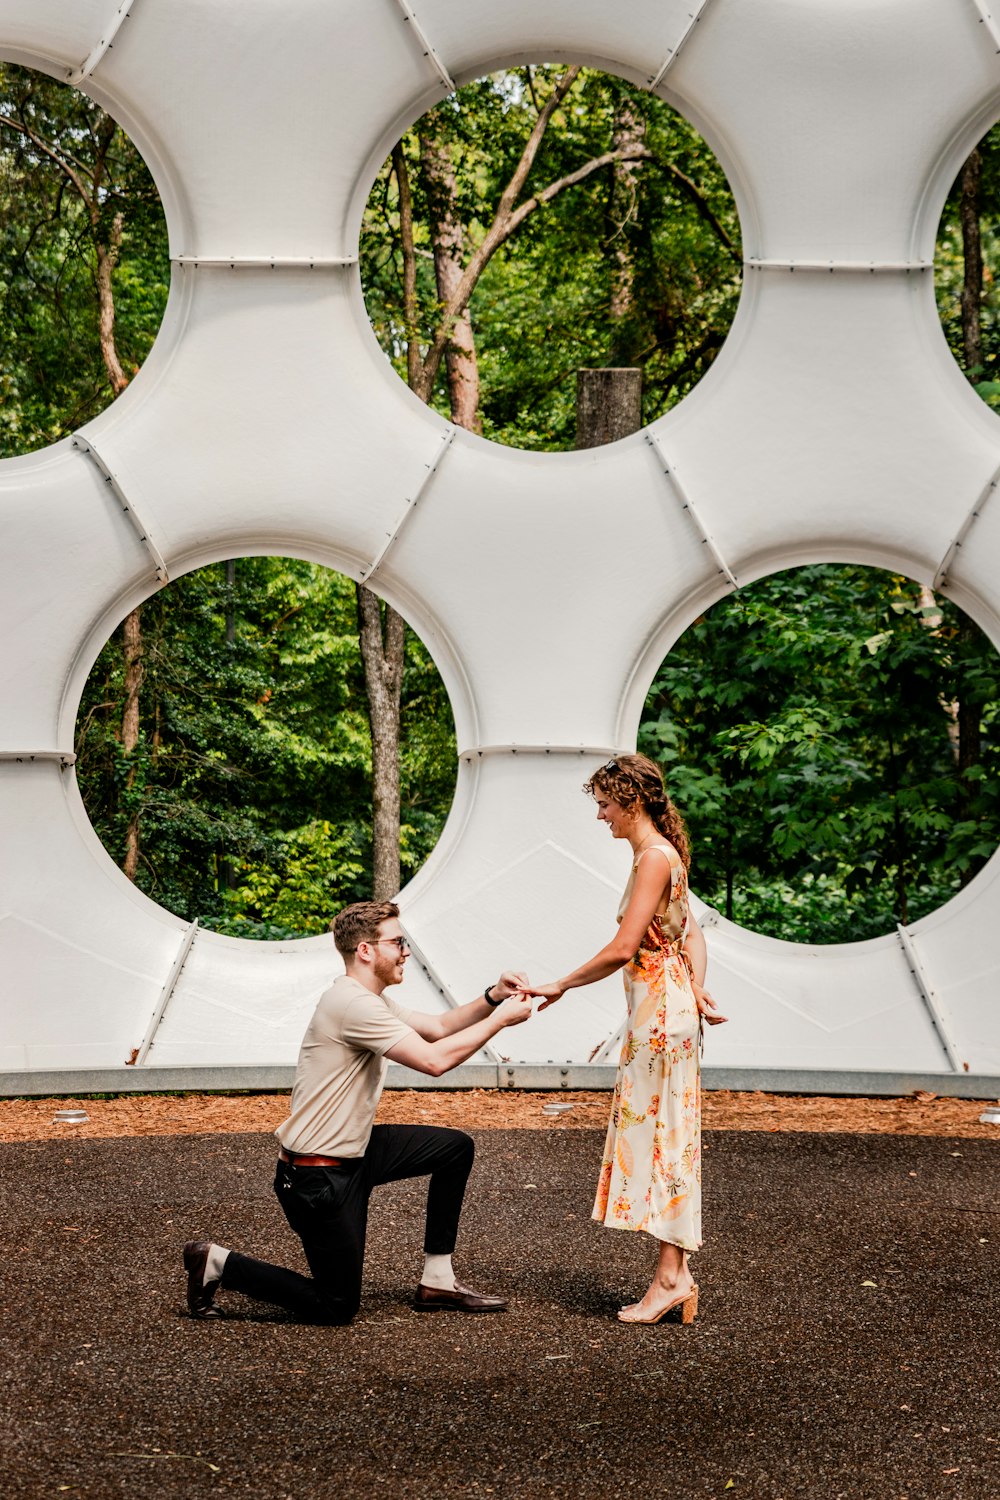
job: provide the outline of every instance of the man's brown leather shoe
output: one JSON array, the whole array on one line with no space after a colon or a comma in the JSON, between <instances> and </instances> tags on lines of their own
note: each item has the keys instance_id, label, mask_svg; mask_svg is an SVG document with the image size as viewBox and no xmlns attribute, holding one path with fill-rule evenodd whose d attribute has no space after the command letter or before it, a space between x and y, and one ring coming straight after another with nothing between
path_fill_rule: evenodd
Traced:
<instances>
[{"instance_id":1,"label":"man's brown leather shoe","mask_svg":"<svg viewBox=\"0 0 1000 1500\"><path fill-rule=\"evenodd\" d=\"M208 1255L211 1248L211 1242L189 1242L184 1246L183 1259L187 1277L187 1304L190 1315L197 1319L219 1318L223 1313L213 1305L215 1294L220 1284L218 1278L205 1283L204 1278Z\"/></svg>"},{"instance_id":2,"label":"man's brown leather shoe","mask_svg":"<svg viewBox=\"0 0 1000 1500\"><path fill-rule=\"evenodd\" d=\"M413 1306L417 1311L457 1310L465 1312L480 1313L503 1311L507 1308L506 1300L497 1296L479 1293L456 1282L453 1291L419 1285L416 1290Z\"/></svg>"}]
</instances>

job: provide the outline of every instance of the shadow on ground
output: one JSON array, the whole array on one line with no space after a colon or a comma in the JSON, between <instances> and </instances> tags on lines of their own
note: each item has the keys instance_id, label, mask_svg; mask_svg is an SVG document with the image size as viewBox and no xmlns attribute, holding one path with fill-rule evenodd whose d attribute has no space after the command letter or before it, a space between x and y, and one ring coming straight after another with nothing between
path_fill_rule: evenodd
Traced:
<instances>
[{"instance_id":1,"label":"shadow on ground","mask_svg":"<svg viewBox=\"0 0 1000 1500\"><path fill-rule=\"evenodd\" d=\"M363 1310L351 1329L312 1328L229 1295L225 1322L195 1324L184 1316L179 1244L202 1235L298 1267L301 1259L270 1192L273 1145L261 1135L52 1142L0 1147L3 1333L0 1492L8 1500L39 1496L294 1499L391 1494L395 1497L679 1497L844 1500L996 1500L1000 1493L998 1313L1000 1176L994 1143L880 1136L711 1133L706 1154L706 1248L696 1260L703 1307L695 1327L624 1328L613 1320L617 1306L641 1292L651 1259L647 1237L603 1230L588 1221L601 1133L496 1131L482 1133L456 1264L470 1284L510 1294L512 1310L500 1316L416 1315L407 1304L418 1270L423 1184L394 1184L373 1199Z\"/></svg>"}]
</instances>

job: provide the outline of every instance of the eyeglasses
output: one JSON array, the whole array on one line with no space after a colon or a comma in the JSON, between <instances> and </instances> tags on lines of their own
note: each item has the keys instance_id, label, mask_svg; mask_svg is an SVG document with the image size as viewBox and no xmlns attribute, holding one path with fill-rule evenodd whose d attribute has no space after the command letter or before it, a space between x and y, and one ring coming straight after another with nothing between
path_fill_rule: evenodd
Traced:
<instances>
[{"instance_id":1,"label":"eyeglasses","mask_svg":"<svg viewBox=\"0 0 1000 1500\"><path fill-rule=\"evenodd\" d=\"M411 952L410 944L404 936L372 940L365 940L372 946L376 946L381 944L392 945L396 947L400 954Z\"/></svg>"}]
</instances>

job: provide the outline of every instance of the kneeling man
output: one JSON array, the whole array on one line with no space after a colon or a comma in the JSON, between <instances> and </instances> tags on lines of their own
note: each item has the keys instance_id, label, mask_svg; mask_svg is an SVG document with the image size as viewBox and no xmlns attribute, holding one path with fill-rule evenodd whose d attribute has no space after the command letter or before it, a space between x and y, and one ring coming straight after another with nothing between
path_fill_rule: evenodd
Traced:
<instances>
[{"instance_id":1,"label":"kneeling man","mask_svg":"<svg viewBox=\"0 0 1000 1500\"><path fill-rule=\"evenodd\" d=\"M369 1196L377 1184L429 1174L423 1271L413 1304L418 1310L503 1311L504 1299L475 1292L456 1281L451 1259L475 1145L464 1132L425 1125L373 1125L389 1059L435 1077L469 1058L503 1028L528 1019L532 1003L517 992L525 976L506 972L481 998L443 1015L432 1015L406 1010L383 992L401 981L408 950L395 903L361 902L344 908L332 923L334 941L348 971L321 996L300 1050L288 1118L276 1132L280 1145L274 1188L290 1225L302 1242L311 1277L260 1261L208 1241L189 1242L184 1249L188 1308L195 1319L221 1315L213 1300L220 1287L283 1307L308 1321L347 1325L359 1309Z\"/></svg>"}]
</instances>

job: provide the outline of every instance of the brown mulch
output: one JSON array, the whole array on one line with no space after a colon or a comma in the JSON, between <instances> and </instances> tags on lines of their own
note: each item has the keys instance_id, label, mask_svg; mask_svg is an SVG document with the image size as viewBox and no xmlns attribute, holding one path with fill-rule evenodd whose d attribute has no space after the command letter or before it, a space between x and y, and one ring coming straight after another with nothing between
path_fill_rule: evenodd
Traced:
<instances>
[{"instance_id":1,"label":"brown mulch","mask_svg":"<svg viewBox=\"0 0 1000 1500\"><path fill-rule=\"evenodd\" d=\"M243 1095L203 1094L118 1096L113 1098L52 1098L0 1100L0 1142L38 1141L67 1137L98 1139L129 1137L271 1132L287 1114L288 1093ZM879 1099L713 1091L704 1093L704 1126L708 1130L783 1131L1000 1139L1000 1125L978 1123L985 1105L999 1102L945 1098L921 1091L903 1098ZM399 1090L383 1094L378 1121L438 1124L469 1129L602 1129L608 1119L609 1093L573 1091L554 1093L481 1090L447 1091ZM75 1124L55 1122L55 1111L79 1107L87 1111L88 1121ZM547 1103L572 1104L572 1110L553 1116L542 1112Z\"/></svg>"}]
</instances>

